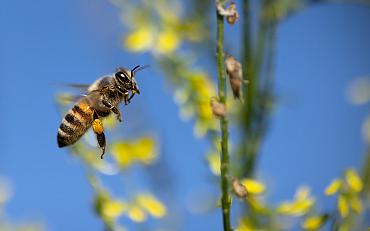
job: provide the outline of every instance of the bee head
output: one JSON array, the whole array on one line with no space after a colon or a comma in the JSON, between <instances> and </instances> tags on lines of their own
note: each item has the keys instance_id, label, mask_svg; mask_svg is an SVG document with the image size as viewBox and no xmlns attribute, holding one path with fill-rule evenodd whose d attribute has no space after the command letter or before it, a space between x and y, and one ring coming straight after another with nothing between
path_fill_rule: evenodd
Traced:
<instances>
[{"instance_id":1,"label":"bee head","mask_svg":"<svg viewBox=\"0 0 370 231\"><path fill-rule=\"evenodd\" d=\"M138 65L131 70L130 70L121 67L117 69L117 71L114 76L118 84L119 88L123 89L127 91L130 90L135 92L136 93L140 94L140 92L137 86L137 84L134 78L136 72L141 70L147 67L148 66L142 66Z\"/></svg>"}]
</instances>

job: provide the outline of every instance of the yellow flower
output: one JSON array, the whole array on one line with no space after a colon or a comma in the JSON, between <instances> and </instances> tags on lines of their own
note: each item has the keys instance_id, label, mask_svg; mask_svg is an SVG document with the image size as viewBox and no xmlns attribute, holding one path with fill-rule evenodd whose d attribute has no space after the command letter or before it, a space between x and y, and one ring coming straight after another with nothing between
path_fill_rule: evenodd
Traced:
<instances>
[{"instance_id":1,"label":"yellow flower","mask_svg":"<svg viewBox=\"0 0 370 231\"><path fill-rule=\"evenodd\" d=\"M212 173L218 176L220 175L220 166L221 166L219 154L217 152L213 152L207 156L207 160L209 164L210 169Z\"/></svg>"},{"instance_id":2,"label":"yellow flower","mask_svg":"<svg viewBox=\"0 0 370 231\"><path fill-rule=\"evenodd\" d=\"M277 208L277 212L282 213L280 214L299 216L303 215L309 211L311 209L315 202L315 198L311 197L310 198L309 192L310 194L310 189L307 187L303 186L298 189L295 195L294 201L290 201L281 203Z\"/></svg>"},{"instance_id":3,"label":"yellow flower","mask_svg":"<svg viewBox=\"0 0 370 231\"><path fill-rule=\"evenodd\" d=\"M167 29L167 30L160 32L157 38L157 42L155 48L156 51L161 54L165 54L170 53L174 51L179 47L181 40L177 33L175 33L175 31Z\"/></svg>"},{"instance_id":4,"label":"yellow flower","mask_svg":"<svg viewBox=\"0 0 370 231\"><path fill-rule=\"evenodd\" d=\"M127 214L129 218L135 222L142 222L146 220L147 218L146 213L137 205L134 204L129 207L128 212Z\"/></svg>"},{"instance_id":5,"label":"yellow flower","mask_svg":"<svg viewBox=\"0 0 370 231\"><path fill-rule=\"evenodd\" d=\"M309 197L310 193L310 188L307 186L302 186L298 188L295 194L295 199L299 201L304 200Z\"/></svg>"},{"instance_id":6,"label":"yellow flower","mask_svg":"<svg viewBox=\"0 0 370 231\"><path fill-rule=\"evenodd\" d=\"M250 219L246 217L247 218L240 219L238 223L238 225L235 229L235 231L254 231L258 230L253 224L253 223Z\"/></svg>"},{"instance_id":7,"label":"yellow flower","mask_svg":"<svg viewBox=\"0 0 370 231\"><path fill-rule=\"evenodd\" d=\"M129 142L123 141L112 144L112 153L118 164L121 168L125 168L136 162L146 164L150 164L157 158L155 147L155 141L150 137L144 137L137 140Z\"/></svg>"},{"instance_id":8,"label":"yellow flower","mask_svg":"<svg viewBox=\"0 0 370 231\"><path fill-rule=\"evenodd\" d=\"M138 204L151 215L157 218L161 218L165 216L167 211L166 212L166 207L159 201L155 198L149 194L141 194L136 197L136 199Z\"/></svg>"},{"instance_id":9,"label":"yellow flower","mask_svg":"<svg viewBox=\"0 0 370 231\"><path fill-rule=\"evenodd\" d=\"M290 202L287 201L283 202L278 206L276 210L278 210L276 211L282 214L291 214L292 208L293 206L291 202Z\"/></svg>"},{"instance_id":10,"label":"yellow flower","mask_svg":"<svg viewBox=\"0 0 370 231\"><path fill-rule=\"evenodd\" d=\"M136 148L135 152L137 153L136 155L138 160L139 160L145 164L149 164L153 162L157 156L156 153L155 142L152 138L148 137L143 137L135 142L134 145Z\"/></svg>"},{"instance_id":11,"label":"yellow flower","mask_svg":"<svg viewBox=\"0 0 370 231\"><path fill-rule=\"evenodd\" d=\"M116 218L122 215L125 210L127 206L123 202L116 200L109 200L111 201L106 201L102 206L102 215L108 218Z\"/></svg>"},{"instance_id":12,"label":"yellow flower","mask_svg":"<svg viewBox=\"0 0 370 231\"><path fill-rule=\"evenodd\" d=\"M202 137L206 135L210 130L218 130L218 125L217 121L213 116L212 111L209 105L209 99L215 95L215 87L212 83L209 78L205 73L198 71L194 72L186 71L182 71L183 76L184 80L184 85L181 90L177 92L176 99L181 106L180 111L183 118L195 117L196 120L195 123L194 133L196 137Z\"/></svg>"},{"instance_id":13,"label":"yellow flower","mask_svg":"<svg viewBox=\"0 0 370 231\"><path fill-rule=\"evenodd\" d=\"M351 196L349 199L349 203L351 207L353 210L354 211L359 214L360 213L362 212L363 208L362 203L359 197L360 196L354 195L356 196Z\"/></svg>"},{"instance_id":14,"label":"yellow flower","mask_svg":"<svg viewBox=\"0 0 370 231\"><path fill-rule=\"evenodd\" d=\"M313 198L307 198L307 199L300 201L288 202L284 202L280 204L277 209L278 212L286 215L290 215L299 216L303 215L308 212L313 205L315 201Z\"/></svg>"},{"instance_id":15,"label":"yellow flower","mask_svg":"<svg viewBox=\"0 0 370 231\"><path fill-rule=\"evenodd\" d=\"M340 225L338 229L338 231L350 231L350 223L344 223L340 224Z\"/></svg>"},{"instance_id":16,"label":"yellow flower","mask_svg":"<svg viewBox=\"0 0 370 231\"><path fill-rule=\"evenodd\" d=\"M155 5L154 3L155 10L158 14L160 17L161 22L166 25L171 27L175 27L178 24L182 23L180 16L182 15L182 5L178 3L180 2L174 1L157 1Z\"/></svg>"},{"instance_id":17,"label":"yellow flower","mask_svg":"<svg viewBox=\"0 0 370 231\"><path fill-rule=\"evenodd\" d=\"M348 203L346 198L343 195L339 195L338 198L338 202L337 207L338 205L338 210L340 214L342 217L346 217L348 215L349 211Z\"/></svg>"},{"instance_id":18,"label":"yellow flower","mask_svg":"<svg viewBox=\"0 0 370 231\"><path fill-rule=\"evenodd\" d=\"M134 52L140 52L145 51L151 48L153 44L154 39L154 35L152 30L149 25L148 25L141 27L136 30L132 31L124 40L124 46L128 49Z\"/></svg>"},{"instance_id":19,"label":"yellow flower","mask_svg":"<svg viewBox=\"0 0 370 231\"><path fill-rule=\"evenodd\" d=\"M207 32L202 28L200 24L195 21L198 19L190 19L186 22L185 22L178 28L181 33L182 33L184 37L192 42L200 42L204 39L206 38Z\"/></svg>"},{"instance_id":20,"label":"yellow flower","mask_svg":"<svg viewBox=\"0 0 370 231\"><path fill-rule=\"evenodd\" d=\"M211 107L210 108L209 102L200 102L199 105L199 109L198 107L199 113L199 117L207 121L207 120L211 120L213 115Z\"/></svg>"},{"instance_id":21,"label":"yellow flower","mask_svg":"<svg viewBox=\"0 0 370 231\"><path fill-rule=\"evenodd\" d=\"M247 200L250 205L253 209L255 211L262 214L267 214L269 211L267 207L263 204L263 202L256 198L250 197L248 198L247 199Z\"/></svg>"},{"instance_id":22,"label":"yellow flower","mask_svg":"<svg viewBox=\"0 0 370 231\"><path fill-rule=\"evenodd\" d=\"M345 174L346 180L347 183L350 188L355 192L360 192L362 190L363 186L362 182L360 178L354 169L348 169Z\"/></svg>"},{"instance_id":23,"label":"yellow flower","mask_svg":"<svg viewBox=\"0 0 370 231\"><path fill-rule=\"evenodd\" d=\"M246 188L248 192L248 193L255 194L260 194L264 193L265 189L265 185L262 183L258 181L251 179L248 178L246 179L241 180L241 182Z\"/></svg>"},{"instance_id":24,"label":"yellow flower","mask_svg":"<svg viewBox=\"0 0 370 231\"><path fill-rule=\"evenodd\" d=\"M311 216L305 219L302 225L302 227L306 230L316 230L320 228L324 223L327 219L327 216L325 215L318 215L314 216Z\"/></svg>"},{"instance_id":25,"label":"yellow flower","mask_svg":"<svg viewBox=\"0 0 370 231\"><path fill-rule=\"evenodd\" d=\"M334 179L330 184L325 190L325 194L329 196L334 194L337 193L340 188L342 184L342 180L338 179Z\"/></svg>"}]
</instances>

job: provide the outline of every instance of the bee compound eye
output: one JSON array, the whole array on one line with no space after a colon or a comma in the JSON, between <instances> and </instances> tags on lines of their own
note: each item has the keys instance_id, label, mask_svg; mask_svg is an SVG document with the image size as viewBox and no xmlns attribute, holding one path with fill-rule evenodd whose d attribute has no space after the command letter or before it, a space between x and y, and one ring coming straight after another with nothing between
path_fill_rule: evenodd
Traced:
<instances>
[{"instance_id":1,"label":"bee compound eye","mask_svg":"<svg viewBox=\"0 0 370 231\"><path fill-rule=\"evenodd\" d=\"M130 82L130 78L123 72L118 72L115 74L117 78L118 78L123 82L127 83Z\"/></svg>"}]
</instances>

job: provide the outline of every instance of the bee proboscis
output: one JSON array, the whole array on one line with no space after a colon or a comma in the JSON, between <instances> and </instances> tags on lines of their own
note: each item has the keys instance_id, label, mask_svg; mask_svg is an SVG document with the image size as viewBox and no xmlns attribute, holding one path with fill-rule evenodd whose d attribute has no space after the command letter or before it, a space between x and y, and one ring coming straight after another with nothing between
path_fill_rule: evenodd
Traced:
<instances>
[{"instance_id":1,"label":"bee proboscis","mask_svg":"<svg viewBox=\"0 0 370 231\"><path fill-rule=\"evenodd\" d=\"M136 94L141 94L135 80L135 73L140 70L144 69L147 66L142 66L138 65L131 70L125 68L119 67L115 73L102 77L97 80L87 88L87 94L80 98L65 116L58 130L57 141L60 148L73 144L79 140L91 126L96 135L97 141L102 151L101 158L103 158L105 152L106 142L103 125L101 119L107 116L112 112L117 115L117 120L122 121L120 112L118 106L122 101L127 105L134 96Z\"/></svg>"}]
</instances>

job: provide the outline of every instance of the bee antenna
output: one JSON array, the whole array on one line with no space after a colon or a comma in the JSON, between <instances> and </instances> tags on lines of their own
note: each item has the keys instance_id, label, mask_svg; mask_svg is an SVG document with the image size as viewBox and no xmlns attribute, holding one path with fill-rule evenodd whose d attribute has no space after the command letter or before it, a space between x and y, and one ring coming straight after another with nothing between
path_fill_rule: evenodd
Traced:
<instances>
[{"instance_id":1,"label":"bee antenna","mask_svg":"<svg viewBox=\"0 0 370 231\"><path fill-rule=\"evenodd\" d=\"M146 65L142 66L138 65L134 67L131 71L131 76L134 76L135 73L148 67L150 66L148 65Z\"/></svg>"}]
</instances>

